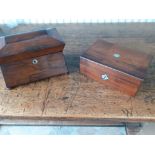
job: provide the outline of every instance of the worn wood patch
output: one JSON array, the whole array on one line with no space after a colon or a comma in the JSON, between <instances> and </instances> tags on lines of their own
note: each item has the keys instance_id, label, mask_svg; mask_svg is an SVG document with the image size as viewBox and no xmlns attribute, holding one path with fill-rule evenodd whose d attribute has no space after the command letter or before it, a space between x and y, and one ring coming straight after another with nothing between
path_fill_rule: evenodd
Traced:
<instances>
[{"instance_id":1,"label":"worn wood patch","mask_svg":"<svg viewBox=\"0 0 155 155\"><path fill-rule=\"evenodd\" d=\"M127 25L109 25L109 29L106 24L100 25L96 24L92 25L83 24L63 25L55 25L66 42L65 52L65 57L70 74L51 78L19 87L9 91L5 86L2 75L0 73L0 115L1 119L16 118L20 119L24 118L31 119L66 120L81 120L85 119L100 120L112 120L117 122L146 121L155 121L155 58L153 59L146 78L141 88L136 97L130 97L119 92L111 89L96 82L79 73L79 55L83 53L95 40L99 38L119 44L125 47L137 50L155 55L155 42L147 42L148 34L152 36L155 35L154 24L148 26L139 24L140 30L136 29L136 33L133 33L133 27L137 27L131 24ZM10 33L17 32L21 32L25 29L32 30L36 28L44 28L54 25L36 25L30 26L22 25L17 28L10 31ZM140 36L140 32L145 33Z\"/></svg>"}]
</instances>

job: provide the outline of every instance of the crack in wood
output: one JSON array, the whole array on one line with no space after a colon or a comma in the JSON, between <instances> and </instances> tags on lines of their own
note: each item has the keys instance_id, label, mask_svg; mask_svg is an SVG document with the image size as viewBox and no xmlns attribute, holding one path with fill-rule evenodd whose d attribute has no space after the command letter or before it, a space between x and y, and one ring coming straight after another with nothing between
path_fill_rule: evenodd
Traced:
<instances>
[{"instance_id":1,"label":"crack in wood","mask_svg":"<svg viewBox=\"0 0 155 155\"><path fill-rule=\"evenodd\" d=\"M133 112L132 114L133 110L133 109L128 110L128 109L125 108L121 110L123 113L124 114L128 117L131 116L133 116Z\"/></svg>"},{"instance_id":2,"label":"crack in wood","mask_svg":"<svg viewBox=\"0 0 155 155\"><path fill-rule=\"evenodd\" d=\"M77 93L81 86L80 84L81 82L79 80L79 84L75 92L74 96L73 96L71 101L69 105L67 107L65 111L65 114L67 114L69 110L72 106L74 100L77 95Z\"/></svg>"},{"instance_id":3,"label":"crack in wood","mask_svg":"<svg viewBox=\"0 0 155 155\"><path fill-rule=\"evenodd\" d=\"M47 100L50 93L50 90L48 90L45 96L45 98L43 102L41 112L42 110L42 116L45 110L45 108L47 104Z\"/></svg>"},{"instance_id":4,"label":"crack in wood","mask_svg":"<svg viewBox=\"0 0 155 155\"><path fill-rule=\"evenodd\" d=\"M135 97L129 97L127 101L127 102L131 102L129 101L133 100L131 99Z\"/></svg>"},{"instance_id":5,"label":"crack in wood","mask_svg":"<svg viewBox=\"0 0 155 155\"><path fill-rule=\"evenodd\" d=\"M148 104L149 103L154 104L155 102L155 97L149 94L150 95L145 96L144 99L145 103Z\"/></svg>"},{"instance_id":6,"label":"crack in wood","mask_svg":"<svg viewBox=\"0 0 155 155\"><path fill-rule=\"evenodd\" d=\"M48 82L45 94L44 102L43 100L41 111L43 116L43 114L44 112L47 104L47 100L50 93L50 89L48 89L49 87L50 79L48 79Z\"/></svg>"},{"instance_id":7,"label":"crack in wood","mask_svg":"<svg viewBox=\"0 0 155 155\"><path fill-rule=\"evenodd\" d=\"M65 111L65 114L67 114L69 110L72 106L74 100L76 96L79 89L78 86L75 93L75 94L72 99L70 103L67 107Z\"/></svg>"}]
</instances>

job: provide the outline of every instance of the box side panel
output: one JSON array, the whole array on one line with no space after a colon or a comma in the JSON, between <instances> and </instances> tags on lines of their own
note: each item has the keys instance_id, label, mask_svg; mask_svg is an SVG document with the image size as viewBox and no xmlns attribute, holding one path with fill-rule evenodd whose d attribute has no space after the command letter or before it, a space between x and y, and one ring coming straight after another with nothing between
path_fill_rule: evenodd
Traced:
<instances>
[{"instance_id":1,"label":"box side panel","mask_svg":"<svg viewBox=\"0 0 155 155\"><path fill-rule=\"evenodd\" d=\"M66 73L68 72L65 63L64 57L62 52L58 52L60 53L51 54L39 57L34 58L32 59L28 59L16 62L5 64L1 65L1 67L4 79L7 87L10 88L23 84L39 80L53 76Z\"/></svg>"},{"instance_id":2,"label":"box side panel","mask_svg":"<svg viewBox=\"0 0 155 155\"><path fill-rule=\"evenodd\" d=\"M121 91L131 96L135 96L135 95L139 88L142 81L142 80L139 79L134 77L127 74L114 69L103 65L90 60L83 57L80 57L80 72L97 81L101 83L109 86L116 89Z\"/></svg>"}]
</instances>

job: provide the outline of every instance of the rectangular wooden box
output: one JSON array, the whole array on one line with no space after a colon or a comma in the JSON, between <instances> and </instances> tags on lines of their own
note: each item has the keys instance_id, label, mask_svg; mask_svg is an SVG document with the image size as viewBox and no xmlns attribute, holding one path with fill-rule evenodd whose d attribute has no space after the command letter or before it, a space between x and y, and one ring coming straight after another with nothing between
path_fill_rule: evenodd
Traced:
<instances>
[{"instance_id":1,"label":"rectangular wooden box","mask_svg":"<svg viewBox=\"0 0 155 155\"><path fill-rule=\"evenodd\" d=\"M64 42L55 28L53 29L41 30L37 31L20 34L2 37L0 39L0 63L3 76L7 87L10 88L23 84L24 84L39 80L53 76L63 74L68 72L67 69L64 58L63 51L65 44Z\"/></svg>"},{"instance_id":2,"label":"rectangular wooden box","mask_svg":"<svg viewBox=\"0 0 155 155\"><path fill-rule=\"evenodd\" d=\"M149 64L152 58L152 56L140 52L122 48L115 44L107 42L103 40L97 40L80 58L80 72L97 81L103 84L104 84L121 91L131 96L135 96L143 80Z\"/></svg>"}]
</instances>

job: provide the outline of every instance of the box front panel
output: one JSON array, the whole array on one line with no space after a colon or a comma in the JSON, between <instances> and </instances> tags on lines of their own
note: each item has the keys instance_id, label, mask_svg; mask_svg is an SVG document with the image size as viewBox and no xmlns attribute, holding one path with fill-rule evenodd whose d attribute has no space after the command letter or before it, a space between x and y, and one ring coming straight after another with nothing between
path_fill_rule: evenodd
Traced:
<instances>
[{"instance_id":1,"label":"box front panel","mask_svg":"<svg viewBox=\"0 0 155 155\"><path fill-rule=\"evenodd\" d=\"M135 77L131 76L127 74L114 69L103 65L95 62L86 58L82 57L80 57L80 72L97 81L101 83L109 86L116 89L121 91L129 95L134 96L135 96L136 92L137 92L140 85L142 81L139 79Z\"/></svg>"},{"instance_id":2,"label":"box front panel","mask_svg":"<svg viewBox=\"0 0 155 155\"><path fill-rule=\"evenodd\" d=\"M28 59L16 62L1 65L1 67L6 85L9 88L35 81L39 80L53 76L65 73L67 72L67 66L66 68L64 57L62 52L58 52L60 53L51 54L43 56L30 59Z\"/></svg>"}]
</instances>

